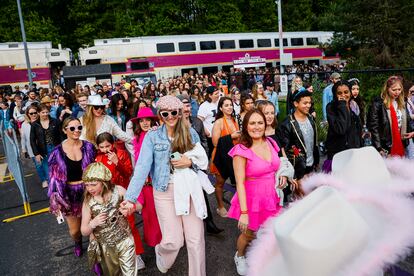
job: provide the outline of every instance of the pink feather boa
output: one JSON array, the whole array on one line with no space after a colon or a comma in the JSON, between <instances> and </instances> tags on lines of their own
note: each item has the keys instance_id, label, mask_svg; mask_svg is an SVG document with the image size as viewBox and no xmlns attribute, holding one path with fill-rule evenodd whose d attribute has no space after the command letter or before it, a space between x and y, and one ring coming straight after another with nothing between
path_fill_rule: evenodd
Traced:
<instances>
[{"instance_id":1,"label":"pink feather boa","mask_svg":"<svg viewBox=\"0 0 414 276\"><path fill-rule=\"evenodd\" d=\"M325 185L329 185L341 191L346 198L352 203L369 203L383 210L384 218L386 222L381 229L371 229L372 233L371 237L380 236L381 238L372 243L355 258L344 267L338 269L337 275L348 276L369 275L373 272L388 265L396 263L411 253L411 249L414 245L414 201L409 196L414 190L414 161L398 158L386 159L386 165L392 177L393 181L392 185L380 189L376 191L369 190L363 185L350 185L331 175L323 174L314 174L301 183L306 194L320 186ZM280 257L280 253L273 230L273 219L269 219L258 232L257 239L253 241L247 253L247 260L249 268L248 275L256 276L263 275L262 270L273 258ZM322 266L324 260L320 260ZM277 275L277 271L274 271L274 275Z\"/></svg>"}]
</instances>

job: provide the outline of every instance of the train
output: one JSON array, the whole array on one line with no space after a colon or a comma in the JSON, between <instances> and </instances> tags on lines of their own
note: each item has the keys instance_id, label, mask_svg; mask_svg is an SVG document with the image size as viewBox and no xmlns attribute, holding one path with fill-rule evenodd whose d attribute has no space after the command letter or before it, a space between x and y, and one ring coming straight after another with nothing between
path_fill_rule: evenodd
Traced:
<instances>
[{"instance_id":1,"label":"train","mask_svg":"<svg viewBox=\"0 0 414 276\"><path fill-rule=\"evenodd\" d=\"M59 44L58 48L53 48L51 42L27 42L33 81L39 87L51 87L59 72L63 66L71 66L72 54L71 49L63 49ZM7 43L0 43L0 85L21 86L28 84L28 75L23 42L9 42Z\"/></svg>"},{"instance_id":2,"label":"train","mask_svg":"<svg viewBox=\"0 0 414 276\"><path fill-rule=\"evenodd\" d=\"M158 79L166 79L184 74L190 71L206 74L217 72L218 70L229 71L233 68L253 68L278 66L280 61L279 50L279 32L264 32L260 33L227 33L183 35L153 36L101 39L94 39L94 46L78 48L78 65L83 66L101 64L110 64L111 82L117 82L125 77L129 79L143 76L154 75ZM306 63L318 65L337 61L338 57L326 57L320 45L325 43L329 43L333 36L333 32L283 32L283 42L284 53L291 54L292 64ZM53 48L50 42L28 42L34 80L39 85L53 84L53 72L65 66L70 66L75 63L72 59L71 49ZM22 43L0 43L0 85L7 83L19 84L23 82L27 83L27 74Z\"/></svg>"}]
</instances>

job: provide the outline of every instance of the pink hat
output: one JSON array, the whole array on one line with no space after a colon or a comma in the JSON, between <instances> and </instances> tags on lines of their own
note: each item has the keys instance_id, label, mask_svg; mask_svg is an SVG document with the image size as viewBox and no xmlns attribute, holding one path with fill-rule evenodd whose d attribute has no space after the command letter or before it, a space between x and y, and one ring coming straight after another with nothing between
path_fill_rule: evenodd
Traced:
<instances>
[{"instance_id":1,"label":"pink hat","mask_svg":"<svg viewBox=\"0 0 414 276\"><path fill-rule=\"evenodd\" d=\"M154 119L158 117L157 116L153 114L151 108L147 107L143 107L141 108L140 108L137 114L137 117L131 119L132 122L134 123L138 123L139 119L146 118L150 118Z\"/></svg>"},{"instance_id":2,"label":"pink hat","mask_svg":"<svg viewBox=\"0 0 414 276\"><path fill-rule=\"evenodd\" d=\"M157 101L156 106L158 110L172 110L183 109L183 103L176 97L169 95L167 95L162 97Z\"/></svg>"}]
</instances>

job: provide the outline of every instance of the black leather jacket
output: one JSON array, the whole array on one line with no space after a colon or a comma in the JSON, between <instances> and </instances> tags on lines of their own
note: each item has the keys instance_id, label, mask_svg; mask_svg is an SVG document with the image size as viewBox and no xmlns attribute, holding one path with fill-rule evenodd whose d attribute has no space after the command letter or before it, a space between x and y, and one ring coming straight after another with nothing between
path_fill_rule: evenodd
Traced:
<instances>
[{"instance_id":1,"label":"black leather jacket","mask_svg":"<svg viewBox=\"0 0 414 276\"><path fill-rule=\"evenodd\" d=\"M332 159L335 154L344 150L354 148L360 148L362 145L362 127L360 119L352 110L348 109L345 101L338 101L334 100L326 106L328 125L328 132L326 142L326 144L328 159Z\"/></svg>"},{"instance_id":2,"label":"black leather jacket","mask_svg":"<svg viewBox=\"0 0 414 276\"><path fill-rule=\"evenodd\" d=\"M295 176L299 179L303 177L306 167L306 149L302 145L292 125L293 124L299 136L304 144L304 139L299 125L292 113L292 117L289 116L280 124L276 131L276 135L281 148L285 148L284 149L288 157L295 169ZM313 152L314 162L313 167L316 167L319 163L319 150L317 144L318 137L315 122L312 116L308 115L308 119L310 120L312 127L314 131L314 147ZM293 157L291 153L293 145L304 153L303 158L300 159L300 162L292 162ZM291 124L291 117L293 122Z\"/></svg>"},{"instance_id":3,"label":"black leather jacket","mask_svg":"<svg viewBox=\"0 0 414 276\"><path fill-rule=\"evenodd\" d=\"M43 128L39 120L35 121L37 122L32 123L30 135L30 142L33 152L35 156L40 154L44 157L48 156L47 155L47 150L45 130ZM50 127L53 134L54 146L60 144L61 140L59 126L59 124L57 120L50 117L49 118L49 129Z\"/></svg>"},{"instance_id":4,"label":"black leather jacket","mask_svg":"<svg viewBox=\"0 0 414 276\"><path fill-rule=\"evenodd\" d=\"M391 125L387 110L381 98L377 96L373 101L368 111L367 118L367 126L371 134L372 143L375 148L379 151L383 149L389 151L392 146L392 142ZM400 133L407 133L411 131L409 121L409 117L406 109L405 111L406 113L406 122L403 122L403 126ZM408 144L408 140L403 140L403 145L406 147Z\"/></svg>"}]
</instances>

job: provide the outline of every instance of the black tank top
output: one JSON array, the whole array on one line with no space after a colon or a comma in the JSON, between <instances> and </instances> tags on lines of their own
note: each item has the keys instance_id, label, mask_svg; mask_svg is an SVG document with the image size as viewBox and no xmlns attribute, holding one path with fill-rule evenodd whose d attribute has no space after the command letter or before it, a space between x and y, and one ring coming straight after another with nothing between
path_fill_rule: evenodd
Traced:
<instances>
[{"instance_id":1,"label":"black tank top","mask_svg":"<svg viewBox=\"0 0 414 276\"><path fill-rule=\"evenodd\" d=\"M82 179L83 170L82 169L82 159L78 161L74 161L67 157L66 153L65 155L65 161L67 168L67 182L72 182L81 181Z\"/></svg>"}]
</instances>

